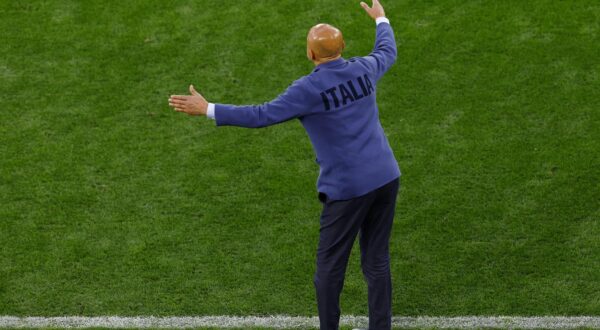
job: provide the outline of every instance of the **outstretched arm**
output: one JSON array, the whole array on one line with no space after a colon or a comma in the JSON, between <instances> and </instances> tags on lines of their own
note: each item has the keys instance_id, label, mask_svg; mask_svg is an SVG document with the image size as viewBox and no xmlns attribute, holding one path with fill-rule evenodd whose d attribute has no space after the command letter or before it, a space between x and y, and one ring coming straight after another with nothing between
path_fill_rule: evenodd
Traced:
<instances>
[{"instance_id":1,"label":"outstretched arm","mask_svg":"<svg viewBox=\"0 0 600 330\"><path fill-rule=\"evenodd\" d=\"M295 81L281 94L272 101L256 105L240 105L218 104L214 104L214 116L217 126L235 126L253 128L258 128L273 125L279 123L311 113L315 108L311 101L310 84L304 77Z\"/></svg>"},{"instance_id":2,"label":"outstretched arm","mask_svg":"<svg viewBox=\"0 0 600 330\"><path fill-rule=\"evenodd\" d=\"M389 23L389 21L385 16L385 11L379 0L373 0L372 8L362 1L361 5L365 10L369 16L375 20L377 25L375 46L372 52L366 58L375 72L376 79L379 79L393 64L396 60L397 54L396 44L393 31Z\"/></svg>"},{"instance_id":3,"label":"outstretched arm","mask_svg":"<svg viewBox=\"0 0 600 330\"><path fill-rule=\"evenodd\" d=\"M216 120L217 126L236 126L254 128L263 127L279 123L311 113L315 108L313 104L310 104L310 83L303 78L301 78L292 83L285 91L272 101L257 105L240 105L218 104L208 103L204 97L195 91L194 87L190 84L190 91L191 95L172 95L169 100L169 104L175 111L182 112L192 115L205 115Z\"/></svg>"}]
</instances>

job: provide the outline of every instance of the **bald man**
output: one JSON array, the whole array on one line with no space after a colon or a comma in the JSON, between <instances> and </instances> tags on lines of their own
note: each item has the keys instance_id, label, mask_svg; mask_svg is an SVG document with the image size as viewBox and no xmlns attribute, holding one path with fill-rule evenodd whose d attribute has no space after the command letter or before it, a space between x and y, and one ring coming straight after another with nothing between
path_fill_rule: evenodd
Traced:
<instances>
[{"instance_id":1,"label":"bald man","mask_svg":"<svg viewBox=\"0 0 600 330\"><path fill-rule=\"evenodd\" d=\"M319 24L310 29L307 38L307 57L317 66L311 73L295 81L280 95L272 101L258 105L241 106L209 103L190 85L191 95L172 95L168 102L175 110L192 115L204 115L215 120L217 126L264 127L297 118L307 131L316 153L316 161L321 168L317 184L318 198L323 206L320 222L320 234L314 280L321 329L338 329L340 313L339 300L343 285L347 263L354 240L360 233L361 266L368 285L369 329L391 329L391 287L389 241L399 185L400 170L379 120L376 99L376 83L396 60L397 51L392 29L378 0L373 0L372 8L364 3L360 4L376 22L376 41L374 50L368 56L345 59L341 56L345 46L342 32L329 24Z\"/></svg>"}]
</instances>

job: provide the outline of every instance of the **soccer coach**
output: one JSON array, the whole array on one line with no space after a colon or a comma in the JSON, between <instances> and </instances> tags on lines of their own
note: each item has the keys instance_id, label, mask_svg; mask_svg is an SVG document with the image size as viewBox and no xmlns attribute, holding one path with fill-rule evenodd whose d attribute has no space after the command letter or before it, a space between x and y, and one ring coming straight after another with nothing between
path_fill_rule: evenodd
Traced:
<instances>
[{"instance_id":1,"label":"soccer coach","mask_svg":"<svg viewBox=\"0 0 600 330\"><path fill-rule=\"evenodd\" d=\"M193 115L204 115L215 120L217 126L263 127L298 118L307 131L317 156L316 161L321 168L317 183L318 197L323 206L320 222L320 232L314 281L321 329L338 329L340 313L339 300L343 285L347 262L356 236L360 233L361 266L368 285L369 330L391 329L391 285L389 243L399 185L400 170L379 120L376 99L376 83L395 61L397 53L393 31L378 0L373 0L372 8L361 1L361 5L376 22L376 40L374 50L368 56L345 59L340 56L345 46L342 34L337 28L327 24L319 24L310 29L307 38L307 56L317 66L311 73L296 80L280 95L272 101L258 105L239 106L209 103L190 85L190 95L172 95L168 101L173 110Z\"/></svg>"}]
</instances>

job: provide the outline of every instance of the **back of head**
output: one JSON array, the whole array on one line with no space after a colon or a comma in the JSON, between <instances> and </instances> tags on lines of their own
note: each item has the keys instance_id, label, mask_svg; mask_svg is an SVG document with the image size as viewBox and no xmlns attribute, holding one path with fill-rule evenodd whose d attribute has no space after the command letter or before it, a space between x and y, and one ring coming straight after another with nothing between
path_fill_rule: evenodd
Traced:
<instances>
[{"instance_id":1,"label":"back of head","mask_svg":"<svg viewBox=\"0 0 600 330\"><path fill-rule=\"evenodd\" d=\"M307 38L307 56L316 63L323 63L340 57L345 45L342 34L340 30L328 24L321 23L316 25L310 29Z\"/></svg>"}]
</instances>

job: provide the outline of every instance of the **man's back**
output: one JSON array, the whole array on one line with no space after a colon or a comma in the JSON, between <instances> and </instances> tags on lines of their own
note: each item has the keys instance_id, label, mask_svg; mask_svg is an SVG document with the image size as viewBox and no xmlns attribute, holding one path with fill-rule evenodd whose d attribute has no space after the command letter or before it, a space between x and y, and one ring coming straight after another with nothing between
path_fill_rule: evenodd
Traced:
<instances>
[{"instance_id":1,"label":"man's back","mask_svg":"<svg viewBox=\"0 0 600 330\"><path fill-rule=\"evenodd\" d=\"M300 117L300 121L306 130L315 149L317 162L321 169L317 185L317 190L326 194L328 198L336 200L353 198L362 195L387 183L400 175L398 166L379 120L376 98L375 77L360 57L347 60L341 59L323 64L307 77L320 93L324 111Z\"/></svg>"},{"instance_id":2,"label":"man's back","mask_svg":"<svg viewBox=\"0 0 600 330\"><path fill-rule=\"evenodd\" d=\"M400 172L392 151L379 121L376 99L376 83L396 60L396 47L393 32L388 20L377 21L377 34L375 48L369 56L346 59L341 58L318 65L310 74L293 82L286 91L270 102L259 105L239 106L220 104L215 105L214 113L217 125L231 125L247 127L262 127L297 118L302 122L313 144L321 171L317 184L318 191L326 194L328 198L336 200L350 199L364 194L383 185L399 176Z\"/></svg>"}]
</instances>

